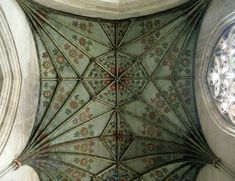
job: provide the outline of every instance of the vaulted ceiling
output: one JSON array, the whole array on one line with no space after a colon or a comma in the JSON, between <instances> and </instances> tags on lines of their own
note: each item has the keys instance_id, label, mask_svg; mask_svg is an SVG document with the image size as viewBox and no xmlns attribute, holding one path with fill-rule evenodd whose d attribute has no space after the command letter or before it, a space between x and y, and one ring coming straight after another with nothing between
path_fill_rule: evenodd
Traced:
<instances>
[{"instance_id":1,"label":"vaulted ceiling","mask_svg":"<svg viewBox=\"0 0 235 181\"><path fill-rule=\"evenodd\" d=\"M202 132L196 108L194 82L194 72L195 48L202 19L208 5L209 0L192 0L176 8L155 14L121 20L108 20L97 18L91 18L74 15L48 8L31 1L23 0L17 0L27 17L34 35L40 69L40 94L36 119L28 144L20 156L13 162L13 166L28 165L34 168L41 180L64 180L108 180L177 180L184 181L195 180L201 168L207 164L222 168L229 172L218 157L211 150Z\"/></svg>"}]
</instances>

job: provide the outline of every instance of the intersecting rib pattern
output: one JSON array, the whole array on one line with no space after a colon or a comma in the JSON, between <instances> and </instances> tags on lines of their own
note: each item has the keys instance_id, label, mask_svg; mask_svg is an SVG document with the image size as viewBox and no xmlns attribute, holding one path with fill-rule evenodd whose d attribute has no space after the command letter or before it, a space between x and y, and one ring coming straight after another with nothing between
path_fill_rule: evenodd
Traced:
<instances>
[{"instance_id":1,"label":"intersecting rib pattern","mask_svg":"<svg viewBox=\"0 0 235 181\"><path fill-rule=\"evenodd\" d=\"M194 51L201 20L209 1L201 0L193 0L180 7L164 12L144 17L115 21L88 18L67 14L43 7L30 1L18 0L19 4L25 12L31 24L36 43L41 71L41 93L37 117L34 128L28 145L18 160L22 163L32 166L38 174L41 180L77 180L123 180L178 180L182 181L195 180L199 171L205 164L210 163L221 167L221 162L211 151L202 133L196 111L194 98L193 77Z\"/></svg>"}]
</instances>

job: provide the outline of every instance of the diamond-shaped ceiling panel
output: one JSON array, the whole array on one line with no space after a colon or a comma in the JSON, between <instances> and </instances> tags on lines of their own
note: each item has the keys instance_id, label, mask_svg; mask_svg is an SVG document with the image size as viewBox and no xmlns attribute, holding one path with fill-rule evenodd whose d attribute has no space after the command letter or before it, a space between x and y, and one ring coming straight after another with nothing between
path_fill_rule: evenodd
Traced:
<instances>
[{"instance_id":1,"label":"diamond-shaped ceiling panel","mask_svg":"<svg viewBox=\"0 0 235 181\"><path fill-rule=\"evenodd\" d=\"M88 18L67 14L43 7L30 1L18 0L31 23L36 43L41 69L41 94L37 117L32 135L27 147L17 160L23 164L28 164L36 170L41 180L77 180L105 180L109 181L128 180L195 180L200 169L208 162L220 167L223 163L212 153L201 131L195 107L193 79L194 50L202 16L208 4L207 0L193 0L177 8L164 12L144 17L115 21Z\"/></svg>"}]
</instances>

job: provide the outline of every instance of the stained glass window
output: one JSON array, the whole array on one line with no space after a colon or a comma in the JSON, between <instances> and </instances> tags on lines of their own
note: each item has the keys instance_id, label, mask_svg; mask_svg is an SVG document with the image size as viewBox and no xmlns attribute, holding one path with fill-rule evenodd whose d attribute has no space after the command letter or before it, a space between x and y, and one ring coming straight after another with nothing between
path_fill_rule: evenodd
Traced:
<instances>
[{"instance_id":1,"label":"stained glass window","mask_svg":"<svg viewBox=\"0 0 235 181\"><path fill-rule=\"evenodd\" d=\"M208 72L208 76L207 76L209 88L212 96L217 107L226 120L235 125L235 25L232 25L223 32L214 48L209 67Z\"/></svg>"}]
</instances>

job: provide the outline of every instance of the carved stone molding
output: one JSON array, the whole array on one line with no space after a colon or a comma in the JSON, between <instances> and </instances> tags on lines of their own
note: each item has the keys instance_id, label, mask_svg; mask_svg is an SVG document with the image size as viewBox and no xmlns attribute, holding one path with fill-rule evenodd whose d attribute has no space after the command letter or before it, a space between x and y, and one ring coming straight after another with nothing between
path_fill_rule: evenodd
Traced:
<instances>
[{"instance_id":1,"label":"carved stone molding","mask_svg":"<svg viewBox=\"0 0 235 181\"><path fill-rule=\"evenodd\" d=\"M230 127L232 126L226 122L214 103L207 84L207 70L209 63L211 59L212 53L215 46L221 36L223 31L234 21L235 14L233 13L235 5L233 0L226 0L222 1L218 0L211 1L211 3L204 18L198 40L197 50L195 64L195 88L197 89L196 93L197 107L200 120L203 131L208 142L212 149L218 157L222 159L227 166L233 171L235 171L234 162L234 151L235 147L234 128ZM218 180L235 180L227 175L224 175L212 168L206 167L204 173L204 168L202 171L202 175L199 176L200 180Z\"/></svg>"},{"instance_id":2,"label":"carved stone molding","mask_svg":"<svg viewBox=\"0 0 235 181\"><path fill-rule=\"evenodd\" d=\"M1 0L0 5L0 76L0 143L0 171L13 161L21 152L24 148L31 132L32 126L33 126L36 114L38 102L39 84L39 70L36 51L32 34L24 14L18 5L15 0Z\"/></svg>"},{"instance_id":3,"label":"carved stone molding","mask_svg":"<svg viewBox=\"0 0 235 181\"><path fill-rule=\"evenodd\" d=\"M93 17L97 17L107 19L123 19L127 18L140 16L147 15L173 8L188 1L189 0L146 0L148 1L140 0L78 0L49 0L51 1L45 0L34 0L34 1L49 7L67 12L80 15Z\"/></svg>"},{"instance_id":4,"label":"carved stone molding","mask_svg":"<svg viewBox=\"0 0 235 181\"><path fill-rule=\"evenodd\" d=\"M0 108L0 153L2 152L9 137L12 127L14 123L20 95L22 78L19 61L18 57L12 36L4 15L0 8L0 64L1 74L0 87L1 85L0 98L1 101Z\"/></svg>"}]
</instances>

